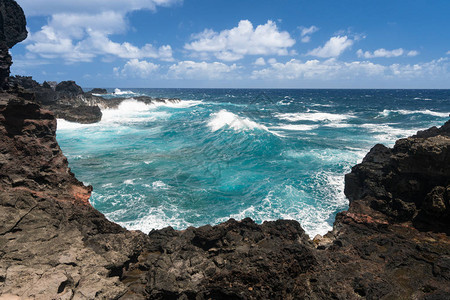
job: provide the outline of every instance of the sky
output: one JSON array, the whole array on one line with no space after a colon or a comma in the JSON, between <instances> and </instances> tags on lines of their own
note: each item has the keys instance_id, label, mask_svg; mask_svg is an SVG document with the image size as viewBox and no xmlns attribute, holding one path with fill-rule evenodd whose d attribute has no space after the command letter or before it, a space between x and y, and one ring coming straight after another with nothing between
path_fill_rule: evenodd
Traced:
<instances>
[{"instance_id":1,"label":"sky","mask_svg":"<svg viewBox=\"0 0 450 300\"><path fill-rule=\"evenodd\" d=\"M31 75L38 82L74 80L83 87L130 88L358 88L450 88L450 0L276 0L96 0L17 0L24 10L27 17L28 39L11 49L14 63L11 70L13 75Z\"/></svg>"}]
</instances>

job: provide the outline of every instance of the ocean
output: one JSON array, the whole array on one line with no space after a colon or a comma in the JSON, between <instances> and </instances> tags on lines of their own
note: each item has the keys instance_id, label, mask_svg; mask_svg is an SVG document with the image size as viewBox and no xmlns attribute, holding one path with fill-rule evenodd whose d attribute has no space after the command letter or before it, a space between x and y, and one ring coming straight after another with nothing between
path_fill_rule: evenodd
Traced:
<instances>
[{"instance_id":1,"label":"ocean","mask_svg":"<svg viewBox=\"0 0 450 300\"><path fill-rule=\"evenodd\" d=\"M103 110L103 119L99 123L87 125L58 120L57 139L73 171L79 180L94 187L91 204L110 219L129 229L138 229L145 232L169 226L179 229L223 222L231 218L240 219L250 217L259 223L269 220L292 219L299 221L309 235L323 234L332 228L336 214L349 206L344 193L344 176L378 142L392 147L397 139L412 135L418 130L441 125L450 118L450 90L333 90L221 89L110 89L106 98L128 97L117 109ZM180 103L147 105L132 99L140 95L183 99Z\"/></svg>"}]
</instances>

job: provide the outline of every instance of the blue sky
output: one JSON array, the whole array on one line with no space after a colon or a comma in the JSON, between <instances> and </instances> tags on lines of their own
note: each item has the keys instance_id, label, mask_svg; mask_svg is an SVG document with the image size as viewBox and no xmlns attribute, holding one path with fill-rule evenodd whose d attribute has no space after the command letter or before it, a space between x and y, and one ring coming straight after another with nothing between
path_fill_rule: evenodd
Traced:
<instances>
[{"instance_id":1,"label":"blue sky","mask_svg":"<svg viewBox=\"0 0 450 300\"><path fill-rule=\"evenodd\" d=\"M84 87L170 87L295 88L450 88L450 1L446 0L387 0L338 0L326 1L280 0L276 1L230 0L79 0L75 1L57 0L17 0L27 15L29 38L11 50L14 62L12 74L31 75L37 80L74 80Z\"/></svg>"}]
</instances>

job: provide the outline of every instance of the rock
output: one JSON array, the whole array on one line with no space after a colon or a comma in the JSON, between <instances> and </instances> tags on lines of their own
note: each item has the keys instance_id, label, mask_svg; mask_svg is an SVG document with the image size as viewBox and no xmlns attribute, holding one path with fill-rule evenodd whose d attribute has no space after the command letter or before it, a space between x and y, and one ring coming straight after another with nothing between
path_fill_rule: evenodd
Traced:
<instances>
[{"instance_id":1,"label":"rock","mask_svg":"<svg viewBox=\"0 0 450 300\"><path fill-rule=\"evenodd\" d=\"M298 222L282 220L257 224L250 219L228 221L221 224L177 231L170 227L148 233L130 232L109 221L91 206L88 201L92 188L85 186L73 176L55 138L56 120L51 112L44 110L36 103L24 100L16 95L2 93L0 100L0 293L38 299L167 299L320 299L395 298L438 299L450 294L448 282L448 258L450 254L450 238L444 233L448 225L448 152L449 138L440 135L426 138L410 138L399 141L392 150L378 144L353 171L346 185L346 192L352 197L349 210L338 214L332 231L311 241ZM414 188L414 195L408 189Z\"/></svg>"},{"instance_id":2,"label":"rock","mask_svg":"<svg viewBox=\"0 0 450 300\"><path fill-rule=\"evenodd\" d=\"M27 37L26 22L25 16L21 7L13 0L0 0L0 89L5 89L7 86L7 82L10 72L10 67L12 63L12 59L9 53L9 49L13 47L16 44L22 41Z\"/></svg>"},{"instance_id":3,"label":"rock","mask_svg":"<svg viewBox=\"0 0 450 300\"><path fill-rule=\"evenodd\" d=\"M89 299L101 297L110 299L117 298L126 292L126 286L118 280L121 272L142 250L148 238L143 233L127 231L116 224L110 222L87 202L93 187L86 187L74 177L69 168L67 160L62 153L55 138L56 120L51 112L41 109L38 104L24 100L12 94L0 93L0 274L0 294L8 294L19 295L23 298L44 299L62 299L66 298Z\"/></svg>"},{"instance_id":4,"label":"rock","mask_svg":"<svg viewBox=\"0 0 450 300\"><path fill-rule=\"evenodd\" d=\"M97 122L101 120L102 114L101 110L96 103L100 103L103 100L97 99L98 97L83 93L82 89L73 81L64 81L57 85L51 85L47 82L41 85L30 77L16 76L9 79L11 86L24 88L27 91L34 94L34 100L48 110L52 111L57 118L64 119L71 122L85 123L85 124Z\"/></svg>"},{"instance_id":5,"label":"rock","mask_svg":"<svg viewBox=\"0 0 450 300\"><path fill-rule=\"evenodd\" d=\"M106 89L100 88L95 88L90 91L89 92L89 93L94 94L106 94L108 93Z\"/></svg>"},{"instance_id":6,"label":"rock","mask_svg":"<svg viewBox=\"0 0 450 300\"><path fill-rule=\"evenodd\" d=\"M414 221L418 227L424 214L430 215L431 211L436 211L438 205L444 205L440 198L433 189L440 187L440 191L450 184L450 138L448 134L448 122L440 129L434 129L420 133L414 137L398 140L392 150L380 145L375 146L364 159L362 163L352 168L352 172L346 175L346 181L345 192L350 201L358 201L366 199L370 207L379 211L391 218L391 222L399 222ZM435 230L449 233L448 229L444 229L440 218L426 218L432 221L420 225L425 230ZM425 138L416 136L427 136Z\"/></svg>"},{"instance_id":7,"label":"rock","mask_svg":"<svg viewBox=\"0 0 450 300\"><path fill-rule=\"evenodd\" d=\"M81 87L76 84L75 81L61 81L55 88L55 90L58 94L59 98L73 98L79 95L83 95L84 93Z\"/></svg>"},{"instance_id":8,"label":"rock","mask_svg":"<svg viewBox=\"0 0 450 300\"><path fill-rule=\"evenodd\" d=\"M433 128L406 139L399 140L392 149L377 144L346 178L345 192L350 200L349 210L337 214L332 231L311 241L298 222L286 220L266 222L260 225L248 218L241 221L231 220L215 226L209 225L177 231L170 227L145 234L138 231L129 231L109 221L88 202L93 187L86 186L75 178L55 138L56 122L54 114L41 106L49 107L36 92L42 90L53 91L50 85L36 85L31 78L19 78L8 93L0 92L0 299L281 299L448 299L450 295L450 246L449 227L450 153L449 121L440 128ZM79 106L119 105L124 99L112 101L87 96L72 82L66 82L54 91L57 95L54 110L62 107L64 112ZM145 103L169 100L147 98L140 99ZM17 82L22 80L31 90L24 90ZM11 4L14 9L15 1L0 1L0 5Z\"/></svg>"}]
</instances>

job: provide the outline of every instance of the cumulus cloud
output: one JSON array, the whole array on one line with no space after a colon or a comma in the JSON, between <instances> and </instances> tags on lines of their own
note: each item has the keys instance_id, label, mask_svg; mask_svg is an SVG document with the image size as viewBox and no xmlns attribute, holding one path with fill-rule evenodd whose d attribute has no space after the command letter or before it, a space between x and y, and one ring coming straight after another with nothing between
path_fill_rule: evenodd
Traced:
<instances>
[{"instance_id":1,"label":"cumulus cloud","mask_svg":"<svg viewBox=\"0 0 450 300\"><path fill-rule=\"evenodd\" d=\"M315 48L307 53L308 55L315 56L323 58L337 57L341 55L342 53L353 45L354 41L346 36L336 36L331 38L326 42L324 46Z\"/></svg>"},{"instance_id":2,"label":"cumulus cloud","mask_svg":"<svg viewBox=\"0 0 450 300\"><path fill-rule=\"evenodd\" d=\"M313 25L309 27L300 27L301 31L301 42L306 43L310 42L312 34L319 30L319 28Z\"/></svg>"},{"instance_id":3,"label":"cumulus cloud","mask_svg":"<svg viewBox=\"0 0 450 300\"><path fill-rule=\"evenodd\" d=\"M449 55L450 55L450 49L449 52L448 50L446 54Z\"/></svg>"},{"instance_id":4,"label":"cumulus cloud","mask_svg":"<svg viewBox=\"0 0 450 300\"><path fill-rule=\"evenodd\" d=\"M383 79L396 77L409 79L433 76L448 76L450 65L447 58L443 58L424 63L411 65L404 65L398 64L386 65L376 64L369 61L362 61L344 62L333 58L321 61L315 59L304 62L294 59L284 63L275 63L264 69L252 71L252 79L275 79L283 80L306 79L328 80L341 79L349 79L372 78Z\"/></svg>"},{"instance_id":5,"label":"cumulus cloud","mask_svg":"<svg viewBox=\"0 0 450 300\"><path fill-rule=\"evenodd\" d=\"M359 58L376 58L380 57L387 58L397 57L405 55L412 57L412 56L416 56L420 53L419 52L415 50L407 51L401 48L396 49L392 50L387 50L383 48L379 48L381 49L378 49L373 52L368 51L364 51L360 49L356 52Z\"/></svg>"},{"instance_id":6,"label":"cumulus cloud","mask_svg":"<svg viewBox=\"0 0 450 300\"><path fill-rule=\"evenodd\" d=\"M125 2L116 0L104 1L95 0L89 1L82 0L78 1L54 1L56 6L43 10L42 7L47 8L46 4L53 5L53 1L44 0L42 1L22 1L25 9L33 11L35 15L46 15L52 13L46 25L42 26L40 31L29 34L26 49L30 52L45 58L62 58L68 62L88 62L99 56L105 56L132 59L138 59L151 58L172 61L172 48L168 45L157 48L150 44L138 47L127 42L117 43L110 40L109 36L113 34L124 34L128 29L126 13L138 9L153 9L158 5L168 5L177 1L162 0L144 1L133 0Z\"/></svg>"},{"instance_id":7,"label":"cumulus cloud","mask_svg":"<svg viewBox=\"0 0 450 300\"><path fill-rule=\"evenodd\" d=\"M316 60L316 59L303 62L299 60L293 59L285 63L277 63L273 64L268 68L253 71L252 78L257 79L266 79L273 78L290 80L299 78L328 80L332 79L341 78L344 76L356 76L360 75L371 76L382 74L385 68L386 67L368 62L362 62L358 61L352 62L342 62L333 58L323 61Z\"/></svg>"},{"instance_id":8,"label":"cumulus cloud","mask_svg":"<svg viewBox=\"0 0 450 300\"><path fill-rule=\"evenodd\" d=\"M143 60L141 61L137 59L131 59L125 64L123 68L119 68L117 67L113 70L116 76L134 77L147 78L148 78L150 74L158 70L159 66L159 65Z\"/></svg>"},{"instance_id":9,"label":"cumulus cloud","mask_svg":"<svg viewBox=\"0 0 450 300\"><path fill-rule=\"evenodd\" d=\"M259 57L261 58L256 59L254 63L253 64L258 66L262 66L266 65L265 59L263 57Z\"/></svg>"},{"instance_id":10,"label":"cumulus cloud","mask_svg":"<svg viewBox=\"0 0 450 300\"><path fill-rule=\"evenodd\" d=\"M169 78L182 79L223 79L230 78L231 74L239 68L236 64L230 65L225 64L220 62L214 62L210 63L206 62L182 61L174 64L169 67L168 76Z\"/></svg>"},{"instance_id":11,"label":"cumulus cloud","mask_svg":"<svg viewBox=\"0 0 450 300\"><path fill-rule=\"evenodd\" d=\"M224 30L220 32L216 32L208 29L198 34L193 36L194 41L185 45L184 48L195 53L208 53L213 55L217 58L224 61L235 61L241 59L246 55L289 55L288 48L292 47L295 43L288 32L279 30L275 22L269 20L265 25L258 25L255 29L249 20L243 20L239 22L238 26L228 30Z\"/></svg>"}]
</instances>

